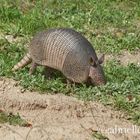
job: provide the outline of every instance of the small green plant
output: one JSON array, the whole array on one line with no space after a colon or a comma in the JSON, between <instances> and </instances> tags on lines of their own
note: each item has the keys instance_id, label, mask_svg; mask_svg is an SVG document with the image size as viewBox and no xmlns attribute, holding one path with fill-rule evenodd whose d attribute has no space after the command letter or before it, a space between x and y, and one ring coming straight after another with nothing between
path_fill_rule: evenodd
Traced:
<instances>
[{"instance_id":1,"label":"small green plant","mask_svg":"<svg viewBox=\"0 0 140 140\"><path fill-rule=\"evenodd\" d=\"M28 123L24 120L22 119L18 113L15 115L14 115L11 113L0 112L0 123L9 123L11 125L17 125L24 126L28 126Z\"/></svg>"},{"instance_id":2,"label":"small green plant","mask_svg":"<svg viewBox=\"0 0 140 140\"><path fill-rule=\"evenodd\" d=\"M97 140L109 140L109 138L108 138L99 132L98 131L94 131L92 134L92 137Z\"/></svg>"}]
</instances>

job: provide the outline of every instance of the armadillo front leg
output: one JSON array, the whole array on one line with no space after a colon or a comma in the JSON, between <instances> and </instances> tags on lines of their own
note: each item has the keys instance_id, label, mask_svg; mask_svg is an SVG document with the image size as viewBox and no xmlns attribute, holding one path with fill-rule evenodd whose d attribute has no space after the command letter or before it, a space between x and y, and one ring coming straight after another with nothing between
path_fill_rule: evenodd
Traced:
<instances>
[{"instance_id":1,"label":"armadillo front leg","mask_svg":"<svg viewBox=\"0 0 140 140\"><path fill-rule=\"evenodd\" d=\"M38 64L37 64L34 62L32 62L29 72L30 75L32 75L35 71Z\"/></svg>"},{"instance_id":2,"label":"armadillo front leg","mask_svg":"<svg viewBox=\"0 0 140 140\"><path fill-rule=\"evenodd\" d=\"M74 87L75 88L76 87L76 83L68 79L66 79L67 86L65 87L70 88Z\"/></svg>"}]
</instances>

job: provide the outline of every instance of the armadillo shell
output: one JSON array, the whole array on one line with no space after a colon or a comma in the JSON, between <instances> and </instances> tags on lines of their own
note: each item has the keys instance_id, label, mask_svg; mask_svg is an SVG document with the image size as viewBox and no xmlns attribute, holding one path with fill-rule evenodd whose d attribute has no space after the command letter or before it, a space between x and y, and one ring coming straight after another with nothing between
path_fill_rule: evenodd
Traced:
<instances>
[{"instance_id":1,"label":"armadillo shell","mask_svg":"<svg viewBox=\"0 0 140 140\"><path fill-rule=\"evenodd\" d=\"M83 82L87 80L89 74L90 60L91 56L94 60L98 60L95 52L92 46L87 39L86 39L79 33L71 29L63 28L59 28L61 29L52 29L38 33L32 40L30 46L29 51L32 58L35 62L41 65L47 66L61 71L67 78L75 82L79 82L79 83Z\"/></svg>"}]
</instances>

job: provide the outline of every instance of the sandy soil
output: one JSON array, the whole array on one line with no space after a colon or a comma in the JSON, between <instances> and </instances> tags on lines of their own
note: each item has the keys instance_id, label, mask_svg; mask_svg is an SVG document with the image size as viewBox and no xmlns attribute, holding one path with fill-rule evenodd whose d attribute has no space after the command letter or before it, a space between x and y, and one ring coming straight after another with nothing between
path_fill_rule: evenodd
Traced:
<instances>
[{"instance_id":1,"label":"sandy soil","mask_svg":"<svg viewBox=\"0 0 140 140\"><path fill-rule=\"evenodd\" d=\"M108 55L110 54L106 55L105 56L105 61L108 61L113 59L119 61L120 63L121 64L125 66L126 66L131 63L133 63L139 66L140 66L140 50L138 51L133 53L127 52L129 51L124 51L119 55L110 55L112 54Z\"/></svg>"},{"instance_id":2,"label":"sandy soil","mask_svg":"<svg viewBox=\"0 0 140 140\"><path fill-rule=\"evenodd\" d=\"M124 119L124 114L118 111L114 111L110 107L106 107L99 103L95 102L88 102L80 101L72 97L68 97L61 94L53 95L43 94L39 94L36 92L23 91L23 90L15 81L8 79L0 78L0 108L6 111L15 113L19 112L20 116L25 119L32 124L32 127L26 127L14 126L6 124L0 124L0 140L80 140L92 140L96 139L92 137L93 131L101 131L102 135L106 136L111 140L140 140L140 130L138 126L135 126L127 120Z\"/></svg>"}]
</instances>

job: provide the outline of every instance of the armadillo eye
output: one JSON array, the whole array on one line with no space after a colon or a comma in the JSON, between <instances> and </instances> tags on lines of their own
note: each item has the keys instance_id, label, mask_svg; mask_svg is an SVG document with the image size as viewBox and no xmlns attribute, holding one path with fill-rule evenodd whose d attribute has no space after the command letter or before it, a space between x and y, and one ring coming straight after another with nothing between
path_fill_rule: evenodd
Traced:
<instances>
[{"instance_id":1,"label":"armadillo eye","mask_svg":"<svg viewBox=\"0 0 140 140\"><path fill-rule=\"evenodd\" d=\"M90 65L92 65L92 67L95 63L92 57L90 57L90 61L89 59Z\"/></svg>"},{"instance_id":2,"label":"armadillo eye","mask_svg":"<svg viewBox=\"0 0 140 140\"><path fill-rule=\"evenodd\" d=\"M90 61L90 65L92 65L94 67L98 66L97 65L95 61L94 61L92 57L91 57L89 61Z\"/></svg>"}]
</instances>

